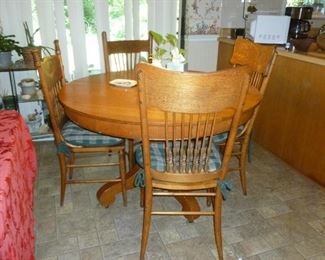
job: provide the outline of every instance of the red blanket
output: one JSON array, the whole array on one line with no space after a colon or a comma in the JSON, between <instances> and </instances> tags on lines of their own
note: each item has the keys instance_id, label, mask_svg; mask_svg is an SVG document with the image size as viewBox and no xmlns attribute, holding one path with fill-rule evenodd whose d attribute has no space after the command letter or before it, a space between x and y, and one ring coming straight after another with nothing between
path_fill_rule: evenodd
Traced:
<instances>
[{"instance_id":1,"label":"red blanket","mask_svg":"<svg viewBox=\"0 0 325 260\"><path fill-rule=\"evenodd\" d=\"M33 193L35 177L37 169L35 149L28 128L20 114L16 111L0 110L0 260L14 260L18 259L24 260L35 259L34 252L35 243L34 230L33 207Z\"/></svg>"}]
</instances>

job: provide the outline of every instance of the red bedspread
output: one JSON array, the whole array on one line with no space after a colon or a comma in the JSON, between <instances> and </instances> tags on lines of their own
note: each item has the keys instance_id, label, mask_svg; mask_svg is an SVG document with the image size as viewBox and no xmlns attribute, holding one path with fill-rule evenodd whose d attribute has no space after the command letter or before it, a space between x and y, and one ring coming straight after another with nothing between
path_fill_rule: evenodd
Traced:
<instances>
[{"instance_id":1,"label":"red bedspread","mask_svg":"<svg viewBox=\"0 0 325 260\"><path fill-rule=\"evenodd\" d=\"M33 191L36 172L36 158L35 151L28 128L19 113L15 111L0 110L0 115L0 259L3 260L27 260L35 258L34 253L35 242L34 231L33 204Z\"/></svg>"}]
</instances>

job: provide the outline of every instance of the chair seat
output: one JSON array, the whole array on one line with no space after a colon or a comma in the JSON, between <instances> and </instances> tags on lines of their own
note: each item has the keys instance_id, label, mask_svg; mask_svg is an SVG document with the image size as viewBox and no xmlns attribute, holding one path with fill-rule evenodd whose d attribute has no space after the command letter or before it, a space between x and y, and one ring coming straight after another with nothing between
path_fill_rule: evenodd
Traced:
<instances>
[{"instance_id":1,"label":"chair seat","mask_svg":"<svg viewBox=\"0 0 325 260\"><path fill-rule=\"evenodd\" d=\"M166 170L165 142L151 142L150 147L151 167L155 170L161 172L165 172ZM212 145L210 157L208 163L208 171L211 172L218 170L221 166L221 157L218 148L213 145ZM135 149L135 155L136 161L140 167L144 167L142 148L142 145L137 145ZM178 157L180 155L177 155L177 159ZM193 158L190 159L193 160Z\"/></svg>"},{"instance_id":2,"label":"chair seat","mask_svg":"<svg viewBox=\"0 0 325 260\"><path fill-rule=\"evenodd\" d=\"M105 135L102 135L82 128L71 121L67 121L64 125L62 129L62 134L66 142L67 142L73 145L87 147L110 146L118 145L123 144L124 140L124 139L117 138Z\"/></svg>"},{"instance_id":3,"label":"chair seat","mask_svg":"<svg viewBox=\"0 0 325 260\"><path fill-rule=\"evenodd\" d=\"M214 144L221 144L225 143L228 138L228 133L230 132L224 132L213 136L213 139L212 140ZM242 125L238 127L237 134L240 134L243 130L245 126L243 125Z\"/></svg>"}]
</instances>

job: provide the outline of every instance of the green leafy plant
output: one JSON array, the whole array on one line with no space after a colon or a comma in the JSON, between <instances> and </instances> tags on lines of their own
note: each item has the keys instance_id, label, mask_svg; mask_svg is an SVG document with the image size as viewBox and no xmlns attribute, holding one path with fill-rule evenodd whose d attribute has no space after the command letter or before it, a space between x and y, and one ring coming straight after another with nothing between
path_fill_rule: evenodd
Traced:
<instances>
[{"instance_id":1,"label":"green leafy plant","mask_svg":"<svg viewBox=\"0 0 325 260\"><path fill-rule=\"evenodd\" d=\"M18 55L21 55L22 49L23 48L18 45L19 43L18 41L14 40L15 35L6 35L0 34L0 52L3 52L16 51Z\"/></svg>"},{"instance_id":2,"label":"green leafy plant","mask_svg":"<svg viewBox=\"0 0 325 260\"><path fill-rule=\"evenodd\" d=\"M156 45L153 52L153 58L167 62L171 62L177 58L183 62L185 61L184 55L185 57L185 50L183 49L179 49L178 46L178 39L175 35L171 34L167 34L165 37L158 33L150 30L150 34Z\"/></svg>"}]
</instances>

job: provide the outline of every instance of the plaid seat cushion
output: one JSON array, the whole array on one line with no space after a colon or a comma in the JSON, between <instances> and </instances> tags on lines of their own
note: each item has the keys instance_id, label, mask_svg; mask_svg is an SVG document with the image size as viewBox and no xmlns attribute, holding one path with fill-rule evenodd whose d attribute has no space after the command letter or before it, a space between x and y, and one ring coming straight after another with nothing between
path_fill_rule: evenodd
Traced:
<instances>
[{"instance_id":1,"label":"plaid seat cushion","mask_svg":"<svg viewBox=\"0 0 325 260\"><path fill-rule=\"evenodd\" d=\"M65 123L61 132L66 142L78 146L90 147L99 146L109 146L118 145L123 143L123 139L113 137L99 134L82 128L70 121L69 121Z\"/></svg>"},{"instance_id":2,"label":"plaid seat cushion","mask_svg":"<svg viewBox=\"0 0 325 260\"><path fill-rule=\"evenodd\" d=\"M165 172L166 170L165 142L153 142L150 144L151 166L152 168L160 172ZM217 147L213 145L212 145L210 157L208 163L208 171L210 172L215 171L219 169L221 165L221 161L219 151ZM136 162L143 168L144 167L142 149L142 145L137 145L135 151ZM179 146L179 141L178 144Z\"/></svg>"},{"instance_id":3,"label":"plaid seat cushion","mask_svg":"<svg viewBox=\"0 0 325 260\"><path fill-rule=\"evenodd\" d=\"M228 133L230 132L224 132L219 134L218 134L214 136L213 137L213 143L217 144L221 144L225 143L228 137ZM244 125L242 125L238 127L237 134L240 134L243 129L244 129Z\"/></svg>"}]
</instances>

